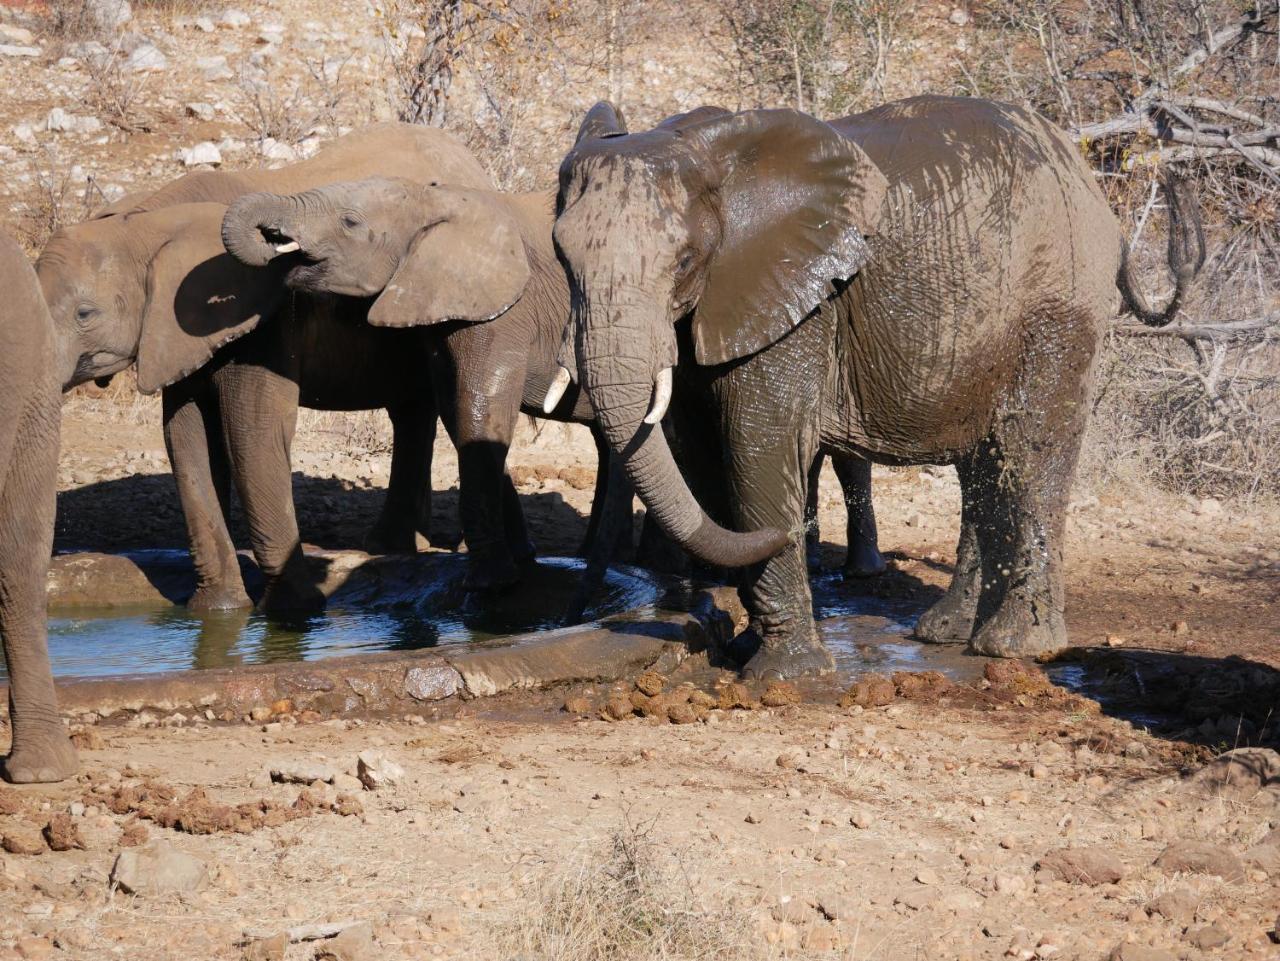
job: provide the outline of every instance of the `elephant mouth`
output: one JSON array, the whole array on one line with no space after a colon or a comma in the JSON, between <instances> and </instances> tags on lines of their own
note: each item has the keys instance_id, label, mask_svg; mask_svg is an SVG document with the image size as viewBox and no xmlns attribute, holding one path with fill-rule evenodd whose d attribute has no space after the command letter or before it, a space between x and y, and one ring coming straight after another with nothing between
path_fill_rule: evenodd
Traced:
<instances>
[{"instance_id":1,"label":"elephant mouth","mask_svg":"<svg viewBox=\"0 0 1280 961\"><path fill-rule=\"evenodd\" d=\"M258 229L263 242L273 250L276 255L283 255L302 252L302 247L299 241L274 226L260 225Z\"/></svg>"}]
</instances>

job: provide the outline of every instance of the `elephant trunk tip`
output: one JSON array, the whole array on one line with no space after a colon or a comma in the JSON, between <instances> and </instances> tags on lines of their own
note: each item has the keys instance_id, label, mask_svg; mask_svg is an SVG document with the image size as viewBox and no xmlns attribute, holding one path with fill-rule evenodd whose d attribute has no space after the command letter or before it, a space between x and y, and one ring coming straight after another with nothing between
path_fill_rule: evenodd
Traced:
<instances>
[{"instance_id":1,"label":"elephant trunk tip","mask_svg":"<svg viewBox=\"0 0 1280 961\"><path fill-rule=\"evenodd\" d=\"M684 545L692 554L705 562L716 566L733 567L746 567L766 561L780 553L793 543L791 536L785 531L775 528L766 528L748 532L730 532L706 518Z\"/></svg>"},{"instance_id":2,"label":"elephant trunk tip","mask_svg":"<svg viewBox=\"0 0 1280 961\"><path fill-rule=\"evenodd\" d=\"M238 260L250 266L264 266L277 257L302 250L301 243L283 225L275 199L264 195L249 195L236 201L228 209L222 222L222 240L228 252Z\"/></svg>"}]
</instances>

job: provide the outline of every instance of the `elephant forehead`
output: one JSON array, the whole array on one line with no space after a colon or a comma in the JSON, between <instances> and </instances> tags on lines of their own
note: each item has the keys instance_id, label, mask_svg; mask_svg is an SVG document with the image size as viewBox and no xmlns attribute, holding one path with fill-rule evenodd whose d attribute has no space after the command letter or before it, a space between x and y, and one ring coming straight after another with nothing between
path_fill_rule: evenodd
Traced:
<instances>
[{"instance_id":1,"label":"elephant forehead","mask_svg":"<svg viewBox=\"0 0 1280 961\"><path fill-rule=\"evenodd\" d=\"M604 244L613 247L621 240L627 246L666 247L683 243L688 234L685 216L690 200L688 188L676 177L658 178L655 170L635 161L602 165L584 179L582 195L562 213L556 228L558 240L571 255L575 248L597 250Z\"/></svg>"}]
</instances>

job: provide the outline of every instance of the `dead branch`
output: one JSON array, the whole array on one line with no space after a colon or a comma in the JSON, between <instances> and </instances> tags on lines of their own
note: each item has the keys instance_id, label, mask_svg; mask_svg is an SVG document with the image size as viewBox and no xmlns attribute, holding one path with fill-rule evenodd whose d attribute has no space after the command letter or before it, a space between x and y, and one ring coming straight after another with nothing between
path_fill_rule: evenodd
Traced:
<instances>
[{"instance_id":1,"label":"dead branch","mask_svg":"<svg viewBox=\"0 0 1280 961\"><path fill-rule=\"evenodd\" d=\"M1240 339L1259 339L1272 329L1280 330L1280 313L1255 318L1217 323L1180 323L1162 327L1151 327L1135 323L1116 324L1113 329L1118 335L1138 337L1175 337L1190 341L1211 341L1216 342Z\"/></svg>"}]
</instances>

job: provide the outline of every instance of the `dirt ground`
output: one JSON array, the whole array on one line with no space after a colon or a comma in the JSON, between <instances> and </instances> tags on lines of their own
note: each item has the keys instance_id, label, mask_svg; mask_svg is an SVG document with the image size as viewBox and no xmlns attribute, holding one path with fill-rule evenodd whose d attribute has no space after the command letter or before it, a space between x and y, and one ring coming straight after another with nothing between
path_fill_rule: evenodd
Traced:
<instances>
[{"instance_id":1,"label":"dirt ground","mask_svg":"<svg viewBox=\"0 0 1280 961\"><path fill-rule=\"evenodd\" d=\"M752 709L696 709L722 695L729 677L708 671L640 682L649 692L665 686L664 703L634 700L654 717L603 718L632 709L630 682L456 703L423 717L326 719L275 705L276 715L231 725L180 716L82 727L82 776L66 785L1 791L0 959L5 958L687 958L1275 958L1280 888L1280 758L1265 748L1239 758L1227 786L1195 773L1221 751L1245 743L1275 746L1280 589L1276 516L1205 502L1111 491L1077 496L1068 525L1068 620L1074 638L1116 683L1103 707L1047 683L1037 668L990 667L984 680L938 689L905 676L866 684L838 702L839 686L802 686L797 692L736 692ZM58 545L109 550L184 543L154 410L143 400L127 418L78 398L67 408ZM945 582L952 559L959 499L951 470L876 471L875 494L890 574L846 589L924 607ZM303 536L322 546L351 546L379 504L388 456L339 454L377 425L305 413L294 466ZM584 530L594 452L583 431L554 427L524 431L511 461L537 540L546 554L570 550ZM204 881L189 892L131 894L110 879L117 856L157 842L198 858ZM839 565L844 537L838 492L828 475L821 495L826 564ZM453 453L441 444L436 466L436 521L448 531L457 505ZM404 769L372 791L355 780L358 754L373 749ZM336 783L272 783L265 772L292 765ZM356 926L333 939L284 941L326 923ZM1176 719L1160 727L1125 721L1157 707Z\"/></svg>"}]
</instances>

